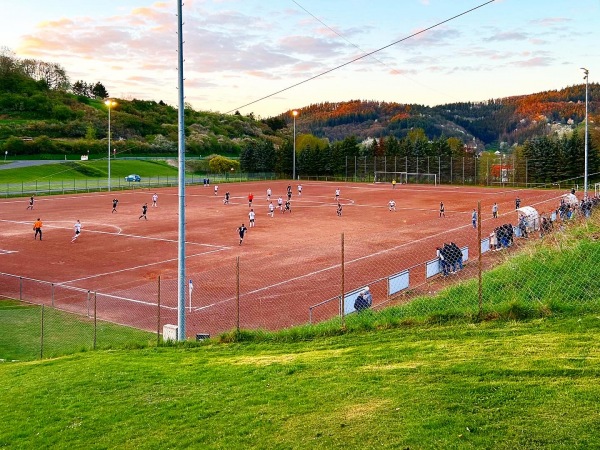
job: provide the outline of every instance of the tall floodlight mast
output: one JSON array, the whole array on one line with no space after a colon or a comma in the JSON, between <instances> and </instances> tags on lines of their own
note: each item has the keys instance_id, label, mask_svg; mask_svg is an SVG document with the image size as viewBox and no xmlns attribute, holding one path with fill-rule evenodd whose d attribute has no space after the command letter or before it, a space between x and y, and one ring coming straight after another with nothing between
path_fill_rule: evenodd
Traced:
<instances>
[{"instance_id":1,"label":"tall floodlight mast","mask_svg":"<svg viewBox=\"0 0 600 450\"><path fill-rule=\"evenodd\" d=\"M584 78L586 83L585 98L585 127L584 150L584 197L588 197L588 85L589 71L585 68L581 68L584 72Z\"/></svg>"},{"instance_id":2,"label":"tall floodlight mast","mask_svg":"<svg viewBox=\"0 0 600 450\"><path fill-rule=\"evenodd\" d=\"M179 218L178 231L178 340L182 341L186 339L186 322L185 311L186 289L185 248L185 149L184 116L185 111L184 96L183 60L182 5L182 0L177 0L177 7L178 29L178 156L179 160L178 171Z\"/></svg>"}]
</instances>

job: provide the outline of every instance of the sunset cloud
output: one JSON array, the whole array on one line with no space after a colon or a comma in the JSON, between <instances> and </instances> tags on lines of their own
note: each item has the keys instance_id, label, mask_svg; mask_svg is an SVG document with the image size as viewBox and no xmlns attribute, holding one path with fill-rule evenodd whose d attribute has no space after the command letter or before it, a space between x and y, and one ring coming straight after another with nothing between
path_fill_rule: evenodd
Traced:
<instances>
[{"instance_id":1,"label":"sunset cloud","mask_svg":"<svg viewBox=\"0 0 600 450\"><path fill-rule=\"evenodd\" d=\"M584 63L592 69L599 58L592 45L600 36L596 22L600 8L597 0L581 0L567 8L562 0L547 0L542 7L515 0L495 2L478 10L405 40L409 36L473 7L470 1L349 2L340 0L309 3L301 8L291 3L250 0L186 0L184 6L184 70L187 102L201 101L202 107L215 110L235 107L297 83L300 87L279 94L253 108L275 113L313 101L350 98L386 99L392 96L397 101L435 104L443 85L442 96L463 99L491 98L518 87L519 92L552 89L579 81L579 75L571 77L571 66L578 68ZM163 100L173 105L177 97L177 22L175 1L122 0L115 6L107 2L84 2L66 3L29 0L11 4L6 25L0 28L0 35L21 58L31 57L61 64L73 80L102 81L111 94ZM300 82L399 40L403 41L306 84Z\"/></svg>"}]
</instances>

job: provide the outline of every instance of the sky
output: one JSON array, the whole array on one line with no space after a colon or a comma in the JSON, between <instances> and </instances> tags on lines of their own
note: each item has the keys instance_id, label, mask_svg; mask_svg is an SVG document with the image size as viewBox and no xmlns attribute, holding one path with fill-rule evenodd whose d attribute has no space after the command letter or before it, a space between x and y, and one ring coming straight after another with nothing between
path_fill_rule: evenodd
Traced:
<instances>
[{"instance_id":1,"label":"sky","mask_svg":"<svg viewBox=\"0 0 600 450\"><path fill-rule=\"evenodd\" d=\"M600 0L494 0L190 0L185 0L183 8L184 99L197 110L249 114L264 118L315 103L366 100L433 105L463 101L479 101L556 89L584 83L582 67L589 69L589 82L600 80ZM0 47L14 52L18 58L34 58L62 65L72 81L101 82L113 98L163 101L177 107L177 2L173 0L0 0Z\"/></svg>"}]
</instances>

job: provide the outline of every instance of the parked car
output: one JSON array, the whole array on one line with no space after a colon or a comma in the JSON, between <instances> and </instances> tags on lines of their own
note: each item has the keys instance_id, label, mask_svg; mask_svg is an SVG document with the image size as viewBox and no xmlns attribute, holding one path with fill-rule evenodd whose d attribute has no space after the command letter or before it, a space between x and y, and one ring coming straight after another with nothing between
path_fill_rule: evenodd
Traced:
<instances>
[{"instance_id":1,"label":"parked car","mask_svg":"<svg viewBox=\"0 0 600 450\"><path fill-rule=\"evenodd\" d=\"M141 177L138 175L136 174L132 174L125 177L125 181L130 182L139 182L141 181Z\"/></svg>"}]
</instances>

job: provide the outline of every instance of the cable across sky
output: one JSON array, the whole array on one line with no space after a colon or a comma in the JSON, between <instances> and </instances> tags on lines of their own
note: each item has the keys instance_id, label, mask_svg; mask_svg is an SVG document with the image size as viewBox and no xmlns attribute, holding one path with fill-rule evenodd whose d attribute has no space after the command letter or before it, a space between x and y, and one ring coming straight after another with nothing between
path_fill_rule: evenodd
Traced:
<instances>
[{"instance_id":1,"label":"cable across sky","mask_svg":"<svg viewBox=\"0 0 600 450\"><path fill-rule=\"evenodd\" d=\"M344 67L396 45L414 37L436 28L440 26L477 10L494 2L496 0L490 0L477 6L462 12L456 15L402 38L382 47L362 55L358 57L332 68L275 92L271 93L253 101L227 111L225 114L229 114L279 94L316 79Z\"/></svg>"}]
</instances>

